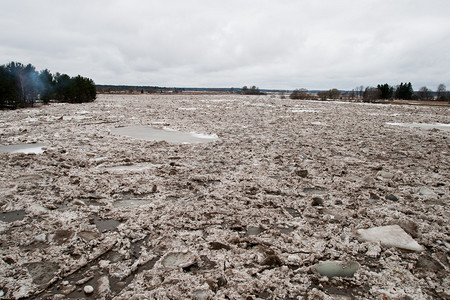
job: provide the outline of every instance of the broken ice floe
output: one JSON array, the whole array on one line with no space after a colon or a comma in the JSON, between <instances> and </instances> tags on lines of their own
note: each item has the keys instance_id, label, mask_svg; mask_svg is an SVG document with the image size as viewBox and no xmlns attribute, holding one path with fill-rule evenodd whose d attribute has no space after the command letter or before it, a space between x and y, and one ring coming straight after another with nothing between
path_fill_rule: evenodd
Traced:
<instances>
[{"instance_id":1,"label":"broken ice floe","mask_svg":"<svg viewBox=\"0 0 450 300\"><path fill-rule=\"evenodd\" d=\"M184 268L189 266L195 263L195 256L190 252L172 252L168 254L161 260L161 264L165 267L170 269L171 268L177 268L179 267Z\"/></svg>"},{"instance_id":2,"label":"broken ice floe","mask_svg":"<svg viewBox=\"0 0 450 300\"><path fill-rule=\"evenodd\" d=\"M420 188L419 195L424 196L436 196L436 193L433 191L427 188L422 188L421 190Z\"/></svg>"},{"instance_id":3,"label":"broken ice floe","mask_svg":"<svg viewBox=\"0 0 450 300\"><path fill-rule=\"evenodd\" d=\"M359 263L354 261L350 262L332 261L326 261L312 266L312 270L316 271L318 273L323 276L332 277L352 277L359 268L360 267Z\"/></svg>"},{"instance_id":4,"label":"broken ice floe","mask_svg":"<svg viewBox=\"0 0 450 300\"><path fill-rule=\"evenodd\" d=\"M398 225L391 225L387 226L375 227L367 229L362 229L356 230L361 239L366 241L373 242L380 242L383 246L390 247L396 247L402 249L421 252L425 249L419 244L408 234Z\"/></svg>"}]
</instances>

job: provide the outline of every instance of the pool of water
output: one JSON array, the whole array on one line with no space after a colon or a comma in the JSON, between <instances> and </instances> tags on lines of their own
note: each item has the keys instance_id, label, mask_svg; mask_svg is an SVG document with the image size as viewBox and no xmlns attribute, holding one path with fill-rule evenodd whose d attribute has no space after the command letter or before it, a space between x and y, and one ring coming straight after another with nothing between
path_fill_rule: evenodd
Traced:
<instances>
[{"instance_id":1,"label":"pool of water","mask_svg":"<svg viewBox=\"0 0 450 300\"><path fill-rule=\"evenodd\" d=\"M251 226L247 228L246 235L249 236L257 235L265 231L265 230L259 227L257 227Z\"/></svg>"},{"instance_id":2,"label":"pool of water","mask_svg":"<svg viewBox=\"0 0 450 300\"><path fill-rule=\"evenodd\" d=\"M16 210L18 211L2 212L0 214L0 220L4 222L10 223L11 222L23 220L26 214L24 210Z\"/></svg>"},{"instance_id":3,"label":"pool of water","mask_svg":"<svg viewBox=\"0 0 450 300\"><path fill-rule=\"evenodd\" d=\"M149 199L127 199L125 200L120 200L113 203L113 206L118 208L135 207L139 207L144 205L151 204L153 201Z\"/></svg>"},{"instance_id":4,"label":"pool of water","mask_svg":"<svg viewBox=\"0 0 450 300\"><path fill-rule=\"evenodd\" d=\"M389 123L388 121L387 125L397 126L408 127L413 127L425 129L437 129L446 131L450 131L450 124L437 123L431 124L433 123Z\"/></svg>"},{"instance_id":5,"label":"pool of water","mask_svg":"<svg viewBox=\"0 0 450 300\"><path fill-rule=\"evenodd\" d=\"M124 165L120 166L106 167L105 170L115 172L127 171L132 172L137 172L147 170L151 168L151 166L147 165Z\"/></svg>"},{"instance_id":6,"label":"pool of water","mask_svg":"<svg viewBox=\"0 0 450 300\"><path fill-rule=\"evenodd\" d=\"M112 134L128 137L145 140L158 141L165 141L169 143L176 144L184 144L201 143L205 143L214 141L218 139L217 135L209 135L194 133L188 133L174 130L167 128L162 129L148 126L130 126L128 127L121 127L112 129Z\"/></svg>"},{"instance_id":7,"label":"pool of water","mask_svg":"<svg viewBox=\"0 0 450 300\"><path fill-rule=\"evenodd\" d=\"M98 230L98 231L102 233L108 231L114 231L116 228L118 226L122 223L118 221L111 219L100 219L99 217L95 216L94 217L94 222Z\"/></svg>"},{"instance_id":8,"label":"pool of water","mask_svg":"<svg viewBox=\"0 0 450 300\"><path fill-rule=\"evenodd\" d=\"M301 215L299 211L297 209L285 207L285 210L293 217L300 217Z\"/></svg>"},{"instance_id":9,"label":"pool of water","mask_svg":"<svg viewBox=\"0 0 450 300\"><path fill-rule=\"evenodd\" d=\"M16 153L35 154L41 154L44 152L43 148L47 146L46 144L36 143L34 144L17 144L2 146L0 146L0 153Z\"/></svg>"}]
</instances>

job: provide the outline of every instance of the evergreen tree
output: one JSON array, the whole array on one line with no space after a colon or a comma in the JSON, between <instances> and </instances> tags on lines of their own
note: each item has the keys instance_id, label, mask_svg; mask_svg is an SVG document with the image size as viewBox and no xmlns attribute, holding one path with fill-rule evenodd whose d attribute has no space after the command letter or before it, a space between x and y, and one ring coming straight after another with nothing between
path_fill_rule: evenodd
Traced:
<instances>
[{"instance_id":1,"label":"evergreen tree","mask_svg":"<svg viewBox=\"0 0 450 300\"><path fill-rule=\"evenodd\" d=\"M414 92L411 84L410 82L408 83L401 83L397 88L395 92L395 96L397 99L410 100L413 98L414 94Z\"/></svg>"},{"instance_id":2,"label":"evergreen tree","mask_svg":"<svg viewBox=\"0 0 450 300\"><path fill-rule=\"evenodd\" d=\"M379 84L377 87L380 92L379 98L382 99L390 99L393 97L394 93L394 89L386 83L381 85Z\"/></svg>"},{"instance_id":3,"label":"evergreen tree","mask_svg":"<svg viewBox=\"0 0 450 300\"><path fill-rule=\"evenodd\" d=\"M18 101L19 97L17 86L17 82L16 78L12 75L7 66L2 65L0 68L0 110L7 107L11 108L15 108Z\"/></svg>"},{"instance_id":4,"label":"evergreen tree","mask_svg":"<svg viewBox=\"0 0 450 300\"><path fill-rule=\"evenodd\" d=\"M40 91L39 89L40 94L40 98L44 103L48 103L55 95L55 84L53 76L47 68L39 73Z\"/></svg>"},{"instance_id":5,"label":"evergreen tree","mask_svg":"<svg viewBox=\"0 0 450 300\"><path fill-rule=\"evenodd\" d=\"M46 69L38 73L33 65L29 64L25 66L17 62L12 62L7 65L0 66L0 109L5 107L14 108L32 106L39 99L46 103L52 99L63 102L72 102L77 103L94 101L96 97L96 89L95 84L92 79L86 78L79 75L76 77L71 78L66 74L56 73L55 77L48 69Z\"/></svg>"}]
</instances>

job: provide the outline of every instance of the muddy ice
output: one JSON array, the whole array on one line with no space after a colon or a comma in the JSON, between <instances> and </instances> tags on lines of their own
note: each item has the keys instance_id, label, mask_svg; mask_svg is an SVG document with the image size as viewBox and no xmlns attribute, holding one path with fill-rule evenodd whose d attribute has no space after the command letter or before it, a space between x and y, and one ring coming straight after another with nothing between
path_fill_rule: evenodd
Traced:
<instances>
[{"instance_id":1,"label":"muddy ice","mask_svg":"<svg viewBox=\"0 0 450 300\"><path fill-rule=\"evenodd\" d=\"M450 173L449 134L450 113L448 107L400 106L285 100L276 96L196 95L100 95L94 103L76 105L56 104L38 108L0 112L0 123L0 153L0 298L183 299L430 299L450 297L449 273L449 181ZM210 138L207 142L169 141L119 134L132 126L186 134L200 138ZM23 144L40 151L16 151ZM441 124L437 126L412 126L415 124Z\"/></svg>"}]
</instances>

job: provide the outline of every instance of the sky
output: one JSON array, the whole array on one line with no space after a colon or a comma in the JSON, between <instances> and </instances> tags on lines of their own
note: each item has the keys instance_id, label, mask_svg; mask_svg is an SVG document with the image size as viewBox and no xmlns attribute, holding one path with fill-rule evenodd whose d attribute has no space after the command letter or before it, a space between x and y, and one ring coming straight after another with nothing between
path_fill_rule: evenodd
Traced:
<instances>
[{"instance_id":1,"label":"sky","mask_svg":"<svg viewBox=\"0 0 450 300\"><path fill-rule=\"evenodd\" d=\"M49 69L53 73L59 72L73 76L80 75L91 78L98 84L167 86L166 87L228 87L256 86L262 89L327 89L334 88L350 90L358 86L375 86L384 82L394 86L404 82L412 82L414 90L424 86L434 91L441 82L450 88L450 0L444 0L244 0L158 0L107 0L13 0L0 0L0 65L15 61L34 65L37 70Z\"/></svg>"}]
</instances>

